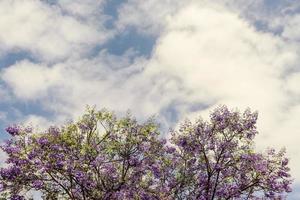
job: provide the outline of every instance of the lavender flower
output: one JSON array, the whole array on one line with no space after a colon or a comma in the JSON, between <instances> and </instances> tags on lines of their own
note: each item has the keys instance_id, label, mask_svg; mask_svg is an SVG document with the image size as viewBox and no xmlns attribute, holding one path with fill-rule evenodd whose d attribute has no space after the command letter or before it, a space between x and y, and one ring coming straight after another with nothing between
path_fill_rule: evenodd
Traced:
<instances>
[{"instance_id":1,"label":"lavender flower","mask_svg":"<svg viewBox=\"0 0 300 200\"><path fill-rule=\"evenodd\" d=\"M10 135L15 136L19 135L21 132L21 128L20 127L16 125L11 125L13 126L10 126L5 129Z\"/></svg>"}]
</instances>

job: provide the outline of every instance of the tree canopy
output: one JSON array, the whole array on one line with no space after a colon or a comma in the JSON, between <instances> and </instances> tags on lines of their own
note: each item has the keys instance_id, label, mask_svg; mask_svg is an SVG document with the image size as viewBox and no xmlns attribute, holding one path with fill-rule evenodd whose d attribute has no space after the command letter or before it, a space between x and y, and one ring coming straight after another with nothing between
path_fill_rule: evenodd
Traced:
<instances>
[{"instance_id":1,"label":"tree canopy","mask_svg":"<svg viewBox=\"0 0 300 200\"><path fill-rule=\"evenodd\" d=\"M210 119L206 121L200 118L196 122L186 121L176 130L164 135L160 133L157 123L152 119L140 124L136 119L129 115L119 119L110 111L91 108L76 122L71 122L60 127L51 127L43 132L37 132L30 127L16 125L10 126L6 130L12 137L1 146L8 156L6 163L0 170L0 178L1 194L4 199L10 199L14 200L29 199L26 195L29 191L40 191L43 199L101 200L110 199L134 199L139 200L162 199L194 200L233 199L283 199L290 190L292 180L289 173L288 160L285 155L285 150L276 151L270 148L263 152L256 152L254 146L254 138L258 132L256 127L257 113L247 110L242 113L236 110L230 110L225 106L220 106L211 112Z\"/></svg>"}]
</instances>

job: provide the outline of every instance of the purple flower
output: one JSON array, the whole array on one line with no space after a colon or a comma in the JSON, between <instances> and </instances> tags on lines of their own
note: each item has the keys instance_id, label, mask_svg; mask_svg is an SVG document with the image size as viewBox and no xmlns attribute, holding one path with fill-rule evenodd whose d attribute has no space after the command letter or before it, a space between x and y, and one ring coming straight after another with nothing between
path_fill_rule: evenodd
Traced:
<instances>
[{"instance_id":1,"label":"purple flower","mask_svg":"<svg viewBox=\"0 0 300 200\"><path fill-rule=\"evenodd\" d=\"M156 178L160 178L161 174L160 173L159 167L155 165L152 165L151 169L153 173Z\"/></svg>"},{"instance_id":2,"label":"purple flower","mask_svg":"<svg viewBox=\"0 0 300 200\"><path fill-rule=\"evenodd\" d=\"M116 172L116 168L112 165L114 164L108 163L107 163L102 166L103 170L103 172L108 174L112 174Z\"/></svg>"},{"instance_id":3,"label":"purple flower","mask_svg":"<svg viewBox=\"0 0 300 200\"><path fill-rule=\"evenodd\" d=\"M32 133L33 129L31 126L27 126L29 127L25 127L24 131L27 133Z\"/></svg>"},{"instance_id":4,"label":"purple flower","mask_svg":"<svg viewBox=\"0 0 300 200\"><path fill-rule=\"evenodd\" d=\"M129 164L132 166L137 166L139 162L139 159L137 158L130 158L129 160Z\"/></svg>"},{"instance_id":5,"label":"purple flower","mask_svg":"<svg viewBox=\"0 0 300 200\"><path fill-rule=\"evenodd\" d=\"M6 180L10 181L15 179L15 178L21 174L21 169L19 167L15 166L11 166L11 167L4 169L6 168L2 168L0 171L0 174L3 179Z\"/></svg>"},{"instance_id":6,"label":"purple flower","mask_svg":"<svg viewBox=\"0 0 300 200\"><path fill-rule=\"evenodd\" d=\"M83 172L79 171L78 170L75 174L76 179L80 181L81 182L83 182L85 177L85 174Z\"/></svg>"},{"instance_id":7,"label":"purple flower","mask_svg":"<svg viewBox=\"0 0 300 200\"><path fill-rule=\"evenodd\" d=\"M52 126L48 129L49 134L56 135L57 136L58 135L60 131L58 127Z\"/></svg>"},{"instance_id":8,"label":"purple flower","mask_svg":"<svg viewBox=\"0 0 300 200\"><path fill-rule=\"evenodd\" d=\"M32 183L33 185L33 187L37 190L41 189L44 183L40 180L36 180Z\"/></svg>"},{"instance_id":9,"label":"purple flower","mask_svg":"<svg viewBox=\"0 0 300 200\"><path fill-rule=\"evenodd\" d=\"M167 143L167 140L164 138L160 140L161 144L164 145Z\"/></svg>"},{"instance_id":10,"label":"purple flower","mask_svg":"<svg viewBox=\"0 0 300 200\"><path fill-rule=\"evenodd\" d=\"M43 146L44 145L48 144L48 142L49 142L47 138L43 137L42 137L38 139L38 143Z\"/></svg>"},{"instance_id":11,"label":"purple flower","mask_svg":"<svg viewBox=\"0 0 300 200\"><path fill-rule=\"evenodd\" d=\"M58 169L62 169L64 165L64 162L60 160L58 160L55 165L55 168Z\"/></svg>"},{"instance_id":12,"label":"purple flower","mask_svg":"<svg viewBox=\"0 0 300 200\"><path fill-rule=\"evenodd\" d=\"M10 199L13 200L24 200L26 199L22 196L15 194L13 195L12 195Z\"/></svg>"},{"instance_id":13,"label":"purple flower","mask_svg":"<svg viewBox=\"0 0 300 200\"><path fill-rule=\"evenodd\" d=\"M37 155L37 152L34 150L33 150L27 155L29 156L27 156L29 160L30 160L34 159Z\"/></svg>"},{"instance_id":14,"label":"purple flower","mask_svg":"<svg viewBox=\"0 0 300 200\"><path fill-rule=\"evenodd\" d=\"M182 147L185 147L187 145L187 141L186 138L180 138L179 143L178 145Z\"/></svg>"},{"instance_id":15,"label":"purple flower","mask_svg":"<svg viewBox=\"0 0 300 200\"><path fill-rule=\"evenodd\" d=\"M61 149L61 148L58 144L54 144L49 147L54 151L57 151Z\"/></svg>"},{"instance_id":16,"label":"purple flower","mask_svg":"<svg viewBox=\"0 0 300 200\"><path fill-rule=\"evenodd\" d=\"M171 154L175 152L177 150L173 147L169 147L169 146L166 148L166 152L169 154Z\"/></svg>"},{"instance_id":17,"label":"purple flower","mask_svg":"<svg viewBox=\"0 0 300 200\"><path fill-rule=\"evenodd\" d=\"M15 125L11 125L13 126L10 126L5 129L10 135L15 136L19 135L21 131L19 126Z\"/></svg>"},{"instance_id":18,"label":"purple flower","mask_svg":"<svg viewBox=\"0 0 300 200\"><path fill-rule=\"evenodd\" d=\"M289 160L290 159L286 158L282 160L282 164L283 168L285 166L287 166L287 165L289 161Z\"/></svg>"},{"instance_id":19,"label":"purple flower","mask_svg":"<svg viewBox=\"0 0 300 200\"><path fill-rule=\"evenodd\" d=\"M20 147L16 146L3 146L3 149L6 153L11 154L16 154L20 152L21 151Z\"/></svg>"},{"instance_id":20,"label":"purple flower","mask_svg":"<svg viewBox=\"0 0 300 200\"><path fill-rule=\"evenodd\" d=\"M85 124L81 123L80 122L79 127L83 132L90 130L89 126Z\"/></svg>"}]
</instances>

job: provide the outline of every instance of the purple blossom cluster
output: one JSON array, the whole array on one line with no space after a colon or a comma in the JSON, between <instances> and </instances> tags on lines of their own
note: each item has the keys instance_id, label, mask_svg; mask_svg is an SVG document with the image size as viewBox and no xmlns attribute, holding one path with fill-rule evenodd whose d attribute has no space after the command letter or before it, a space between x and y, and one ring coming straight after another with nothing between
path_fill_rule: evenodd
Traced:
<instances>
[{"instance_id":1,"label":"purple blossom cluster","mask_svg":"<svg viewBox=\"0 0 300 200\"><path fill-rule=\"evenodd\" d=\"M19 126L14 124L14 125L9 126L5 129L7 133L8 133L12 136L17 136L23 133L26 134L27 134L32 132L32 128L31 126L23 127Z\"/></svg>"},{"instance_id":2,"label":"purple blossom cluster","mask_svg":"<svg viewBox=\"0 0 300 200\"><path fill-rule=\"evenodd\" d=\"M257 113L252 113L249 109L242 113L230 110L224 105L212 111L209 122L200 119L195 122L185 121L177 131L172 131L170 140L160 139L157 123L150 120L143 124L139 124L136 120L129 116L118 119L110 112L103 110L98 112L91 108L78 122L70 123L62 127L51 127L44 133L32 133L14 125L5 129L13 137L2 145L3 151L7 153L7 166L0 169L1 198L14 200L25 199L26 193L31 190L39 190L45 199L70 199L74 200L89 199L139 199L143 200L160 199L166 200L177 199L205 200L212 199L284 199L291 190L290 186L292 182L289 172L288 160L285 156L285 150L277 151L269 149L265 152L255 152L253 145L253 140L257 133L256 127Z\"/></svg>"},{"instance_id":3,"label":"purple blossom cluster","mask_svg":"<svg viewBox=\"0 0 300 200\"><path fill-rule=\"evenodd\" d=\"M21 131L19 126L15 125L11 125L13 126L10 126L5 129L7 133L8 132L10 135L14 136L19 135Z\"/></svg>"}]
</instances>

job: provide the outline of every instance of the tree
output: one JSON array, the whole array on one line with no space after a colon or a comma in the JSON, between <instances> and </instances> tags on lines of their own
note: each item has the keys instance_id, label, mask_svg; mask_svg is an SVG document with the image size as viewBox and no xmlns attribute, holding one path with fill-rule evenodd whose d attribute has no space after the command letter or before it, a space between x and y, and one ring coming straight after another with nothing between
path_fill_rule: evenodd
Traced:
<instances>
[{"instance_id":1,"label":"tree","mask_svg":"<svg viewBox=\"0 0 300 200\"><path fill-rule=\"evenodd\" d=\"M199 119L195 124L188 121L184 122L178 131L172 131L169 141L160 136L157 124L151 119L141 125L130 115L119 119L111 112L103 110L88 109L87 113L77 122L73 122L61 127L51 127L43 133L36 133L30 127L12 126L5 129L13 137L1 147L8 154L7 165L0 170L0 178L2 190L1 194L6 199L25 199L25 195L28 191L37 190L41 192L44 199L81 199L85 200L114 199L253 199L277 199L284 198L285 193L290 191L291 180L287 160L284 149L276 153L272 148L265 153L254 153L253 140L257 133L256 126L257 113L252 113L248 110L241 114L237 111L230 111L224 105L212 111L209 122Z\"/></svg>"},{"instance_id":2,"label":"tree","mask_svg":"<svg viewBox=\"0 0 300 200\"><path fill-rule=\"evenodd\" d=\"M223 106L213 111L210 116L210 123L199 119L194 125L189 121L184 122L178 132L173 132L171 140L176 146L178 150L172 155L176 157L177 164L175 169L177 176L175 183L177 184L173 193L177 199L264 199L264 197L270 199L280 199L284 197L283 193L292 191L290 187L291 182L288 165L288 159L284 156L285 150L283 149L277 153L272 149L268 149L266 153L255 153L253 145L253 140L257 132L256 127L257 113L251 113L249 109L242 114L237 111L230 111L227 107Z\"/></svg>"}]
</instances>

